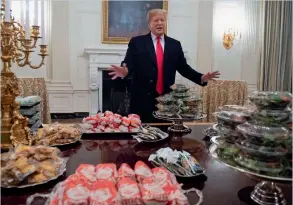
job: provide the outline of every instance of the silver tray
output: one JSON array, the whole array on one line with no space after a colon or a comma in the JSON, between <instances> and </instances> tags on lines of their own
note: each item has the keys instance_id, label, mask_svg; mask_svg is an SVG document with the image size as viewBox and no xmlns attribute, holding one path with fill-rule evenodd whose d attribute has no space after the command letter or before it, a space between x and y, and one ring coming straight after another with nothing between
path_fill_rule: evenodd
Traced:
<instances>
[{"instance_id":1,"label":"silver tray","mask_svg":"<svg viewBox=\"0 0 293 205\"><path fill-rule=\"evenodd\" d=\"M17 185L7 186L3 186L1 183L1 188L8 188L6 189L13 188L18 188L20 189L29 187L33 187L38 185L42 185L48 183L50 181L55 180L64 174L66 170L66 164L69 158L62 158L62 162L61 166L59 170L59 173L54 177L50 179L39 183L31 184L22 185L18 186Z\"/></svg>"},{"instance_id":2,"label":"silver tray","mask_svg":"<svg viewBox=\"0 0 293 205\"><path fill-rule=\"evenodd\" d=\"M133 134L133 139L137 140L139 144L140 143L144 142L147 143L156 143L160 142L165 141L169 138L169 134L166 138L154 140L148 140L142 139L134 135ZM137 139L138 138L140 139Z\"/></svg>"},{"instance_id":3,"label":"silver tray","mask_svg":"<svg viewBox=\"0 0 293 205\"><path fill-rule=\"evenodd\" d=\"M45 205L46 205L50 204L52 197L57 188L63 184L65 182L60 182L54 187L51 193L47 194L43 194L37 193L32 195L28 197L26 201L26 205L32 205L34 202L36 198L43 198L45 202ZM192 201L192 203L189 199L189 203L192 204L197 205L201 205L203 203L204 199L202 191L199 190L194 188L190 188L192 189L184 190L183 189L183 193L188 197L189 194L193 192L195 192L198 198L196 201Z\"/></svg>"},{"instance_id":4,"label":"silver tray","mask_svg":"<svg viewBox=\"0 0 293 205\"><path fill-rule=\"evenodd\" d=\"M88 135L103 135L112 134L110 135L116 134L120 135L125 134L129 134L127 135L132 134L136 134L140 132L93 132L95 133L91 132L81 132L82 134L83 136L83 134Z\"/></svg>"},{"instance_id":5,"label":"silver tray","mask_svg":"<svg viewBox=\"0 0 293 205\"><path fill-rule=\"evenodd\" d=\"M180 114L174 114L178 116L179 117L173 117L161 116L156 114L156 110L154 113L153 111L153 116L158 119L169 121L178 121L185 122L199 120L203 119L207 117L207 115L203 113L201 113L197 116L195 116L191 118L186 118L186 117L184 118L179 115Z\"/></svg>"},{"instance_id":6,"label":"silver tray","mask_svg":"<svg viewBox=\"0 0 293 205\"><path fill-rule=\"evenodd\" d=\"M142 142L149 143L155 143L165 141L169 138L169 134L161 130L161 132L163 132L165 136L162 140L162 138L153 140L152 139L148 140L141 138L137 135L132 135L133 139L137 140L139 144L140 143ZM143 133L139 132L136 134L142 133L140 134L145 134L142 132Z\"/></svg>"},{"instance_id":7,"label":"silver tray","mask_svg":"<svg viewBox=\"0 0 293 205\"><path fill-rule=\"evenodd\" d=\"M243 173L249 175L259 177L260 179L276 181L283 182L292 182L292 178L280 177L266 176L268 175L259 174L241 167L234 166L227 163L222 160L218 155L216 151L217 150L217 146L216 144L212 144L209 148L209 153L210 151L211 156L221 163L235 170Z\"/></svg>"},{"instance_id":8,"label":"silver tray","mask_svg":"<svg viewBox=\"0 0 293 205\"><path fill-rule=\"evenodd\" d=\"M191 178L199 176L204 174L205 173L205 169L202 168L202 171L204 172L193 175L183 175L176 173L173 172L173 171L163 164L160 164L153 161L151 161L151 164L156 167L163 167L173 174L177 177L184 178Z\"/></svg>"},{"instance_id":9,"label":"silver tray","mask_svg":"<svg viewBox=\"0 0 293 205\"><path fill-rule=\"evenodd\" d=\"M79 139L77 139L71 142L63 144L59 144L49 145L52 147L57 147L69 145L74 144L80 141L80 137Z\"/></svg>"}]
</instances>

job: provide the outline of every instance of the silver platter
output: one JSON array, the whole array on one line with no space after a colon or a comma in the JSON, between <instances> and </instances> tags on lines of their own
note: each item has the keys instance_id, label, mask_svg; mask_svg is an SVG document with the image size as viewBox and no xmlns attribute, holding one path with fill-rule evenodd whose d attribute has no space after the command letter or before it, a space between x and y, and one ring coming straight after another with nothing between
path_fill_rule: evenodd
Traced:
<instances>
[{"instance_id":1,"label":"silver platter","mask_svg":"<svg viewBox=\"0 0 293 205\"><path fill-rule=\"evenodd\" d=\"M205 169L202 168L202 171L204 172L193 175L183 175L175 173L173 171L163 164L156 163L152 161L151 160L151 164L156 167L163 167L169 171L177 177L184 178L191 178L196 177L202 175L206 172Z\"/></svg>"},{"instance_id":2,"label":"silver platter","mask_svg":"<svg viewBox=\"0 0 293 205\"><path fill-rule=\"evenodd\" d=\"M140 132L82 132L82 136L83 134L88 135L93 135L91 134L101 135L107 135L108 133L108 135L112 134L110 135L115 134L121 135L130 134L136 134Z\"/></svg>"},{"instance_id":3,"label":"silver platter","mask_svg":"<svg viewBox=\"0 0 293 205\"><path fill-rule=\"evenodd\" d=\"M217 150L217 146L216 144L212 144L209 148L209 151L212 157L219 161L221 163L233 169L246 174L249 175L259 177L260 179L273 181L282 182L292 182L292 178L281 177L277 177L264 175L250 171L246 169L239 167L233 166L221 160L221 159L218 155L216 151Z\"/></svg>"},{"instance_id":4,"label":"silver platter","mask_svg":"<svg viewBox=\"0 0 293 205\"><path fill-rule=\"evenodd\" d=\"M209 127L203 130L202 132L205 136L212 137L219 135L218 134L217 132L213 127L212 125L211 127ZM208 132L214 132L214 135L212 135Z\"/></svg>"},{"instance_id":5,"label":"silver platter","mask_svg":"<svg viewBox=\"0 0 293 205\"><path fill-rule=\"evenodd\" d=\"M43 194L37 193L32 195L27 198L26 203L27 205L38 204L39 204L40 197L41 199L42 197L45 204L50 204L51 201L53 197L52 197L58 188L63 185L64 181L59 183L58 183L51 192L52 193L47 194ZM194 188L190 188L192 189L184 190L183 189L183 193L188 197L188 195L194 192L196 193L197 197L196 201L190 201L190 204L199 205L200 205L203 203L204 199L202 191L199 190Z\"/></svg>"},{"instance_id":6,"label":"silver platter","mask_svg":"<svg viewBox=\"0 0 293 205\"><path fill-rule=\"evenodd\" d=\"M48 180L38 183L32 184L28 184L17 186L18 185L8 186L3 186L1 183L1 187L4 188L8 188L6 189L13 188L17 188L21 189L24 188L33 187L38 185L42 185L48 183L50 181L55 180L64 174L66 170L66 164L69 158L62 158L62 163L58 173L56 176Z\"/></svg>"},{"instance_id":7,"label":"silver platter","mask_svg":"<svg viewBox=\"0 0 293 205\"><path fill-rule=\"evenodd\" d=\"M52 147L57 147L69 145L74 144L80 141L82 139L79 138L77 139L74 140L74 141L67 143L62 144L58 144L48 145Z\"/></svg>"},{"instance_id":8,"label":"silver platter","mask_svg":"<svg viewBox=\"0 0 293 205\"><path fill-rule=\"evenodd\" d=\"M140 143L156 143L164 141L168 141L167 140L169 137L169 135L166 137L162 139L150 140L146 140L138 137L134 135L133 134L133 138L137 140L139 144ZM140 139L137 139L138 138Z\"/></svg>"},{"instance_id":9,"label":"silver platter","mask_svg":"<svg viewBox=\"0 0 293 205\"><path fill-rule=\"evenodd\" d=\"M201 120L207 117L207 115L203 113L198 114L197 116L195 115L194 117L188 118L184 117L186 118L181 117L179 114L176 114L177 117L172 117L157 115L156 110L154 113L153 111L153 116L158 119L169 121L178 122L178 121L181 122L186 122L190 121Z\"/></svg>"}]
</instances>

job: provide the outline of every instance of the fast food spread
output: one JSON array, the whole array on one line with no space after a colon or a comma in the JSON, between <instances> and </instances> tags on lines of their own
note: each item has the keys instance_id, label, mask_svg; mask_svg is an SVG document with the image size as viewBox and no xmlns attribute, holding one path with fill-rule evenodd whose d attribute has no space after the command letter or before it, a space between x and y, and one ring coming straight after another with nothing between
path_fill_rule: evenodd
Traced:
<instances>
[{"instance_id":1,"label":"fast food spread","mask_svg":"<svg viewBox=\"0 0 293 205\"><path fill-rule=\"evenodd\" d=\"M37 145L44 145L53 146L67 144L75 142L79 140L80 140L81 134L80 129L76 127L67 125L63 125L58 123L55 123L38 130L36 134L34 139L34 143Z\"/></svg>"},{"instance_id":2,"label":"fast food spread","mask_svg":"<svg viewBox=\"0 0 293 205\"><path fill-rule=\"evenodd\" d=\"M20 188L42 183L43 183L56 178L65 171L66 160L60 157L60 152L57 148L42 146L34 146L18 145L14 150L6 153L1 154L1 186L7 188L13 187Z\"/></svg>"},{"instance_id":3,"label":"fast food spread","mask_svg":"<svg viewBox=\"0 0 293 205\"><path fill-rule=\"evenodd\" d=\"M183 191L173 175L167 170L165 168L159 167L151 169L142 161L138 161L135 165L133 170L128 164L123 163L117 171L116 164L100 164L96 165L84 164L79 165L75 173L62 182L57 185L49 196L48 200L46 204L52 205L67 204L92 205L140 205L161 204L184 205L188 205L189 203ZM28 201L32 201L32 199L28 199Z\"/></svg>"},{"instance_id":4,"label":"fast food spread","mask_svg":"<svg viewBox=\"0 0 293 205\"><path fill-rule=\"evenodd\" d=\"M124 132L129 132L134 133L140 131L141 121L139 116L135 114L130 114L126 117L127 116L122 116L118 114L114 114L114 113L110 111L107 111L103 113L99 113L96 115L87 117L83 119L82 124L80 124L83 133L110 133L117 132L115 133Z\"/></svg>"},{"instance_id":5,"label":"fast food spread","mask_svg":"<svg viewBox=\"0 0 293 205\"><path fill-rule=\"evenodd\" d=\"M133 168L122 160L131 155L124 154L116 156L116 163L119 159L122 163L118 170L115 163L106 163L94 165L90 164L79 164L74 174L69 176L66 180L57 184L51 193L46 195L48 199L45 205L145 205L158 204L185 205L189 204L185 193L175 177L192 177L202 175L205 171L196 159L188 152L174 150L169 147L158 149L151 147L145 152L148 160L155 168L151 168L143 162L135 160L136 164ZM218 159L232 167L237 167L259 175L287 179L292 178L292 110L288 108L292 100L292 94L287 92L254 92L249 98L254 105L253 109L237 105L226 105L219 107L214 115L218 123L205 130L204 134L210 136L219 135L215 151ZM134 145L143 145L137 143L135 139L139 142L158 142L169 137L168 133L164 132L160 129L149 125L143 125L139 116L135 114L124 116L108 111L84 118L79 126L74 126L55 123L38 130L32 140L33 147L20 144L6 153L1 153L1 188L23 188L43 184L49 181L56 179L66 171L67 158L62 158L60 150L52 146L69 144L79 141L82 133L132 133L134 139L128 140L122 140L84 141L81 146L88 151L95 151L96 147L103 151L115 152L125 148L135 148ZM180 84L171 85L172 92L156 98L158 102L156 116L185 119L194 119L202 114L199 110L199 105L201 98L189 91L187 86ZM34 194L28 200L27 204L31 204Z\"/></svg>"}]
</instances>

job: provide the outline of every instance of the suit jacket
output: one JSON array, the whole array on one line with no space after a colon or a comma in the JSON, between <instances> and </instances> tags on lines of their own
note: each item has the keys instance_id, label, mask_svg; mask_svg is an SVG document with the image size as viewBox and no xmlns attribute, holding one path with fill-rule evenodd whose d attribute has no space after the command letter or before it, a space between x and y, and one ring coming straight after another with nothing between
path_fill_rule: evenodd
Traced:
<instances>
[{"instance_id":1,"label":"suit jacket","mask_svg":"<svg viewBox=\"0 0 293 205\"><path fill-rule=\"evenodd\" d=\"M132 75L130 109L132 113L139 114L142 118L143 121L149 121L155 108L156 101L155 99L158 95L156 91L157 73L157 65L155 49L153 43L151 36L151 32L150 34L134 37L130 40L125 58L121 64L126 63L129 73L128 75ZM164 85L164 94L170 92L170 86L175 83L176 70L184 77L196 83L205 86L206 84L201 84L201 78L202 74L194 70L187 63L180 42L174 39L164 35L165 42L163 67L164 73L163 77Z\"/></svg>"}]
</instances>

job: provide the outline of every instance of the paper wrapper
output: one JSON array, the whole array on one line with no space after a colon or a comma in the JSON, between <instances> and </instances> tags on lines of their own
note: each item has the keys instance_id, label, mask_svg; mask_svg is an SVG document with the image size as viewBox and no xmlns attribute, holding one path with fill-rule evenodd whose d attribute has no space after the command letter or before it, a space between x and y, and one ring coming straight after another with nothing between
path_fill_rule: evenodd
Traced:
<instances>
[{"instance_id":1,"label":"paper wrapper","mask_svg":"<svg viewBox=\"0 0 293 205\"><path fill-rule=\"evenodd\" d=\"M121 204L124 205L143 205L142 200L139 188L139 186L136 182L129 178L125 177L120 180L119 179L118 186L117 185L121 198Z\"/></svg>"},{"instance_id":2,"label":"paper wrapper","mask_svg":"<svg viewBox=\"0 0 293 205\"><path fill-rule=\"evenodd\" d=\"M145 179L153 177L152 171L151 170L144 162L140 161L138 161L135 165L134 171L136 175L137 180L140 182L142 182L143 179Z\"/></svg>"},{"instance_id":3,"label":"paper wrapper","mask_svg":"<svg viewBox=\"0 0 293 205\"><path fill-rule=\"evenodd\" d=\"M115 164L98 164L96 167L96 176L97 180L108 180L114 183L116 183L117 175L118 177L117 170L117 169Z\"/></svg>"},{"instance_id":4,"label":"paper wrapper","mask_svg":"<svg viewBox=\"0 0 293 205\"><path fill-rule=\"evenodd\" d=\"M136 181L135 174L134 170L127 164L125 163L123 163L118 170L118 178L119 180L126 177L131 179L135 181Z\"/></svg>"}]
</instances>

